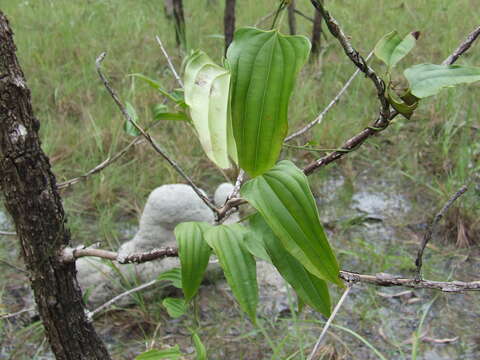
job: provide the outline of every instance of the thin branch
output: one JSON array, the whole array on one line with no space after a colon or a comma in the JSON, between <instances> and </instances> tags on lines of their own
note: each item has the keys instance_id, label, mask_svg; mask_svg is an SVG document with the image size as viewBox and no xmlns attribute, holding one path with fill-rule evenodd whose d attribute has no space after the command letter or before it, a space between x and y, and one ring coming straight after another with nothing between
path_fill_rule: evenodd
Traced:
<instances>
[{"instance_id":1,"label":"thin branch","mask_svg":"<svg viewBox=\"0 0 480 360\"><path fill-rule=\"evenodd\" d=\"M288 136L285 140L286 143L310 130L314 126L321 123L326 114L338 103L343 94L344 94L355 78L360 72L360 69L357 69L347 81L339 92L316 118L304 127ZM369 60L373 54L373 51L368 54L368 55L365 61Z\"/></svg>"},{"instance_id":2,"label":"thin branch","mask_svg":"<svg viewBox=\"0 0 480 360\"><path fill-rule=\"evenodd\" d=\"M339 276L340 278L348 282L360 282L372 284L379 286L401 286L411 288L423 288L440 290L446 292L480 291L480 281L465 282L461 281L456 281L446 282L426 280L420 280L413 278L405 278L383 273L373 275L363 274L341 270ZM61 260L65 263L73 262L78 258L87 256L107 259L116 261L120 264L135 263L142 263L168 257L178 257L178 249L174 247L168 247L161 249L156 249L142 253L135 253L122 258L119 257L118 253L101 249L87 248L81 246L76 248L65 248L61 254Z\"/></svg>"},{"instance_id":3,"label":"thin branch","mask_svg":"<svg viewBox=\"0 0 480 360\"><path fill-rule=\"evenodd\" d=\"M17 234L16 232L2 231L0 231L0 235L5 236L16 236Z\"/></svg>"},{"instance_id":4,"label":"thin branch","mask_svg":"<svg viewBox=\"0 0 480 360\"><path fill-rule=\"evenodd\" d=\"M80 176L71 179L57 184L58 189L63 189L68 187L88 178L90 176L99 172L103 170L126 154L130 148L137 144L145 140L141 137L137 137L132 141L125 147L112 157L109 157L99 164L84 174Z\"/></svg>"},{"instance_id":5,"label":"thin branch","mask_svg":"<svg viewBox=\"0 0 480 360\"><path fill-rule=\"evenodd\" d=\"M449 292L480 291L480 281L462 282L464 281L454 281L446 282L426 280L419 280L416 278L404 278L385 273L379 273L374 275L362 274L342 270L339 277L346 281L353 282L360 282L385 287L397 286L420 289L430 289L439 290L445 292Z\"/></svg>"},{"instance_id":6,"label":"thin branch","mask_svg":"<svg viewBox=\"0 0 480 360\"><path fill-rule=\"evenodd\" d=\"M307 360L311 360L313 359L329 328L333 320L346 299L353 285L353 284L348 283L347 287L339 301L335 307L329 318L324 326L320 335L312 351L308 357Z\"/></svg>"},{"instance_id":7,"label":"thin branch","mask_svg":"<svg viewBox=\"0 0 480 360\"><path fill-rule=\"evenodd\" d=\"M276 14L276 10L273 11L260 18L253 26L253 27L257 27L270 18Z\"/></svg>"},{"instance_id":8,"label":"thin branch","mask_svg":"<svg viewBox=\"0 0 480 360\"><path fill-rule=\"evenodd\" d=\"M308 20L313 23L314 21L314 19L305 14L297 9L295 9L294 12L304 18Z\"/></svg>"},{"instance_id":9,"label":"thin branch","mask_svg":"<svg viewBox=\"0 0 480 360\"><path fill-rule=\"evenodd\" d=\"M65 263L73 262L82 257L95 257L109 260L116 261L120 264L136 263L137 264L151 261L168 257L178 257L178 248L168 247L159 249L155 249L145 252L133 253L126 256L121 256L116 252L89 247L79 246L80 247L72 248L68 247L64 248L61 254L61 261Z\"/></svg>"},{"instance_id":10,"label":"thin branch","mask_svg":"<svg viewBox=\"0 0 480 360\"><path fill-rule=\"evenodd\" d=\"M432 222L425 233L418 251L417 256L415 263L417 268L417 279L421 281L421 273L423 254L427 244L431 239L436 228L438 224L443 217L456 200L461 196L468 190L467 186L462 186L447 202L442 208L435 216Z\"/></svg>"},{"instance_id":11,"label":"thin branch","mask_svg":"<svg viewBox=\"0 0 480 360\"><path fill-rule=\"evenodd\" d=\"M0 314L0 319L3 319L1 320L12 318L27 312L34 311L35 309L35 307L33 307L29 308L23 309L19 311L18 312L1 315Z\"/></svg>"},{"instance_id":12,"label":"thin branch","mask_svg":"<svg viewBox=\"0 0 480 360\"><path fill-rule=\"evenodd\" d=\"M310 175L316 170L331 163L340 159L347 154L357 149L370 137L386 129L390 123L399 113L396 111L392 111L389 116L388 121L384 122L380 116L371 126L366 128L345 142L341 147L341 151L336 151L326 155L325 156L314 161L306 166L303 170L306 175ZM450 65L454 63L472 44L478 37L476 34L478 29L469 34L466 39L442 64ZM316 0L310 0L313 2Z\"/></svg>"},{"instance_id":13,"label":"thin branch","mask_svg":"<svg viewBox=\"0 0 480 360\"><path fill-rule=\"evenodd\" d=\"M311 0L311 2L316 9L323 17L331 33L339 42L343 48L345 53L358 69L364 73L373 83L377 90L377 96L381 105L380 114L380 120L379 125L385 126L388 122L390 113L390 106L385 94L386 87L384 81L377 75L373 69L369 67L366 61L352 45L345 34L337 21L332 17L328 11L326 11L321 1L317 0Z\"/></svg>"},{"instance_id":14,"label":"thin branch","mask_svg":"<svg viewBox=\"0 0 480 360\"><path fill-rule=\"evenodd\" d=\"M96 66L98 74L107 90L119 108L126 121L130 122L143 136L151 145L157 153L158 153L181 175L205 204L217 215L218 211L215 206L201 190L196 186L192 180L176 162L167 155L166 151L162 149L158 143L141 127L135 122L126 110L125 106L121 102L117 94L101 71L101 63L104 59L107 53L103 52L99 56L96 61Z\"/></svg>"},{"instance_id":15,"label":"thin branch","mask_svg":"<svg viewBox=\"0 0 480 360\"><path fill-rule=\"evenodd\" d=\"M110 306L122 298L129 295L142 290L151 286L160 281L156 279L154 279L137 287L133 288L118 295L108 301L92 311L87 311L87 317L91 320L97 314Z\"/></svg>"},{"instance_id":16,"label":"thin branch","mask_svg":"<svg viewBox=\"0 0 480 360\"><path fill-rule=\"evenodd\" d=\"M169 66L175 78L179 84L183 89L184 85L173 64L170 57L165 49L161 40L157 34L155 37L157 42L159 45L164 56L165 56Z\"/></svg>"},{"instance_id":17,"label":"thin branch","mask_svg":"<svg viewBox=\"0 0 480 360\"><path fill-rule=\"evenodd\" d=\"M480 35L480 26L477 27L477 28L470 33L467 37L451 55L446 59L444 61L441 65L450 65L454 63L458 58L459 57L466 52Z\"/></svg>"}]
</instances>

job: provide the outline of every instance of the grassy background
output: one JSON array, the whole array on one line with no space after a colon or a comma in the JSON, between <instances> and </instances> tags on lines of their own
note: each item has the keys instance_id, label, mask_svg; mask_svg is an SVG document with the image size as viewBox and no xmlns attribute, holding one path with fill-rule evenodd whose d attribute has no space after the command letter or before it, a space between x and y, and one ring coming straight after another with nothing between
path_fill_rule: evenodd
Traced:
<instances>
[{"instance_id":1,"label":"grassy background","mask_svg":"<svg viewBox=\"0 0 480 360\"><path fill-rule=\"evenodd\" d=\"M179 70L186 52L175 47L173 25L164 16L162 2L149 0L29 0L0 0L0 7L7 15L14 30L19 57L32 92L34 110L41 123L43 146L60 181L82 174L121 149L132 139L122 131L123 119L98 78L94 68L95 59L102 51L108 52L103 69L123 100L133 103L144 125L151 120L151 106L164 101L148 87L127 75L138 72L157 79L168 89L175 89L177 85L153 37L158 33ZM413 198L420 193L436 209L477 170L480 151L479 132L479 84L443 91L439 96L422 102L411 121L399 118L387 130L341 162L319 172L310 178L315 186L337 171L354 182L359 173L371 172L380 178L387 175L396 177L409 188ZM403 67L424 62L440 63L478 23L480 11L476 0L364 0L360 1L326 0L329 10L340 21L355 47L363 54L367 54L383 34L396 29L402 34L419 29L422 34L416 49L398 66L396 81L400 81ZM160 185L182 181L177 174L146 144L135 147L116 164L63 192L63 196L74 238L79 243L104 242L104 246L115 248L124 237L125 224L136 224L148 192ZM294 130L313 119L335 95L354 70L335 40L327 33L320 57L303 69L290 105L290 128ZM343 99L314 130L295 144L302 145L309 141L322 148L335 148L375 119L378 108L372 83L360 76L354 82ZM162 122L151 133L202 187L211 193L225 177L205 157L189 126L183 123ZM201 48L221 63L223 47L223 1L207 0L185 0L188 45L190 49ZM476 238L479 211L478 192L470 191L448 219L450 234L455 239L461 226L470 241ZM275 8L275 1L242 0L238 5L237 26L252 25ZM300 166L313 159L314 155L299 151L287 150L284 155L293 158ZM480 53L478 44L457 63L473 65L480 63ZM298 17L299 33L309 36L312 25ZM313 12L308 0L297 0L299 9L312 16ZM381 73L384 69L377 60L371 65ZM287 22L284 18L283 29L287 33ZM261 26L270 26L270 19ZM257 334L247 333L246 338Z\"/></svg>"}]
</instances>

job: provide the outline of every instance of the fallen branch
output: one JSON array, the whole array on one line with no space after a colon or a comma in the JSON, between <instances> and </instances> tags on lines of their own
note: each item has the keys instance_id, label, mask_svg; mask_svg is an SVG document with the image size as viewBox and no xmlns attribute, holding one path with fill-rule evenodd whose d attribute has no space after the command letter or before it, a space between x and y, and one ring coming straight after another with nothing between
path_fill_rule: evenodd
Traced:
<instances>
[{"instance_id":1,"label":"fallen branch","mask_svg":"<svg viewBox=\"0 0 480 360\"><path fill-rule=\"evenodd\" d=\"M438 224L443 217L456 200L461 196L468 190L467 186L462 186L447 202L442 208L435 216L432 222L425 233L423 238L419 249L417 255L415 262L417 269L417 279L421 280L421 274L422 262L423 254L427 244L431 239L436 228Z\"/></svg>"}]
</instances>

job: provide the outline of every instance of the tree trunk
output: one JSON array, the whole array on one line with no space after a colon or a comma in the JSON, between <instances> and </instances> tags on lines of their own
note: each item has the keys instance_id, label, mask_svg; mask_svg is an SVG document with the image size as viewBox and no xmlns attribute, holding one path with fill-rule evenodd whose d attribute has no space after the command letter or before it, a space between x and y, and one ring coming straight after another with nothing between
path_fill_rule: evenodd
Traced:
<instances>
[{"instance_id":1,"label":"tree trunk","mask_svg":"<svg viewBox=\"0 0 480 360\"><path fill-rule=\"evenodd\" d=\"M235 28L235 10L236 0L225 0L224 22L224 26L225 46L225 54L233 39Z\"/></svg>"},{"instance_id":2,"label":"tree trunk","mask_svg":"<svg viewBox=\"0 0 480 360\"><path fill-rule=\"evenodd\" d=\"M13 219L36 302L51 348L57 359L110 359L106 348L95 332L92 323L87 320L82 295L75 276L76 272L75 265L61 263L58 256L62 248L69 243L70 238L60 197L57 190L55 178L50 168L49 160L42 150L38 135L39 123L33 114L29 89L26 86L25 79L16 57L12 31L4 14L0 10L0 183L5 199L5 206Z\"/></svg>"},{"instance_id":3,"label":"tree trunk","mask_svg":"<svg viewBox=\"0 0 480 360\"><path fill-rule=\"evenodd\" d=\"M311 52L312 58L318 56L321 47L322 25L323 20L322 16L319 11L315 11L313 27L311 43L312 43L312 48Z\"/></svg>"},{"instance_id":4,"label":"tree trunk","mask_svg":"<svg viewBox=\"0 0 480 360\"><path fill-rule=\"evenodd\" d=\"M183 4L183 0L173 0L173 14L175 26L176 40L177 46L182 47L186 50L186 32L184 15Z\"/></svg>"},{"instance_id":5,"label":"tree trunk","mask_svg":"<svg viewBox=\"0 0 480 360\"><path fill-rule=\"evenodd\" d=\"M292 35L296 35L296 29L297 27L296 23L295 4L295 0L291 0L290 4L288 6L288 21L290 33Z\"/></svg>"}]
</instances>

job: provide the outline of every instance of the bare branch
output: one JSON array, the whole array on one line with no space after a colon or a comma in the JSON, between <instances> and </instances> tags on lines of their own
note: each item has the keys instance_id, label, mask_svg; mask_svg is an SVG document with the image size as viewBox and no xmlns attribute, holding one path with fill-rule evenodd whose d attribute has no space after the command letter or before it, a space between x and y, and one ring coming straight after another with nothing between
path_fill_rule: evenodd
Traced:
<instances>
[{"instance_id":1,"label":"bare branch","mask_svg":"<svg viewBox=\"0 0 480 360\"><path fill-rule=\"evenodd\" d=\"M27 312L34 311L35 309L35 307L31 307L31 308L22 309L22 310L12 313L11 313L0 315L0 319L3 319L1 320L12 318Z\"/></svg>"},{"instance_id":2,"label":"bare branch","mask_svg":"<svg viewBox=\"0 0 480 360\"><path fill-rule=\"evenodd\" d=\"M445 282L426 280L419 280L415 278L404 278L385 273L380 273L373 275L358 274L358 273L342 270L339 277L346 281L366 283L384 287L399 286L410 288L423 289L431 289L440 290L446 292L480 291L480 281L465 282L461 281L455 281Z\"/></svg>"},{"instance_id":3,"label":"bare branch","mask_svg":"<svg viewBox=\"0 0 480 360\"><path fill-rule=\"evenodd\" d=\"M294 11L297 14L313 23L314 21L314 19L307 15L295 8Z\"/></svg>"},{"instance_id":4,"label":"bare branch","mask_svg":"<svg viewBox=\"0 0 480 360\"><path fill-rule=\"evenodd\" d=\"M2 231L0 231L0 235L5 236L16 236L17 234L16 232Z\"/></svg>"},{"instance_id":5,"label":"bare branch","mask_svg":"<svg viewBox=\"0 0 480 360\"><path fill-rule=\"evenodd\" d=\"M352 45L336 20L332 17L328 11L326 11L321 1L317 0L311 0L311 2L316 9L323 17L332 35L337 38L344 50L344 51L349 58L355 65L361 71L373 82L377 90L377 95L381 105L380 114L379 125L385 126L388 122L390 113L390 106L385 94L385 82L377 75L373 69L369 67L366 61Z\"/></svg>"},{"instance_id":6,"label":"bare branch","mask_svg":"<svg viewBox=\"0 0 480 360\"><path fill-rule=\"evenodd\" d=\"M76 259L83 257L96 257L116 261L120 264L136 263L137 264L151 261L167 257L178 257L178 248L168 247L158 249L154 249L146 252L134 253L122 257L116 252L89 247L79 246L80 247L72 248L68 247L64 248L61 254L61 258L62 262L67 263L76 261Z\"/></svg>"},{"instance_id":7,"label":"bare branch","mask_svg":"<svg viewBox=\"0 0 480 360\"><path fill-rule=\"evenodd\" d=\"M398 277L390 274L382 273L373 275L363 274L341 270L339 276L340 278L348 282L360 282L372 284L379 286L401 286L411 288L423 288L440 290L446 292L480 291L480 281L465 282L461 281L457 281L445 282ZM86 256L103 258L115 261L121 264L134 263L141 263L155 260L167 257L178 257L178 249L174 247L168 247L161 249L156 249L142 253L135 253L119 259L118 253L105 250L90 248L85 248L81 246L76 248L65 248L60 255L63 263L74 262L77 258Z\"/></svg>"},{"instance_id":8,"label":"bare branch","mask_svg":"<svg viewBox=\"0 0 480 360\"><path fill-rule=\"evenodd\" d=\"M175 78L179 84L183 89L184 85L174 66L172 61L169 55L165 49L161 40L157 34L155 37L157 42L159 45L163 54L164 55L173 74Z\"/></svg>"},{"instance_id":9,"label":"bare branch","mask_svg":"<svg viewBox=\"0 0 480 360\"><path fill-rule=\"evenodd\" d=\"M157 153L158 153L181 175L205 204L217 215L218 211L215 206L201 190L196 186L192 180L176 162L167 155L166 151L162 149L158 143L141 127L137 124L127 112L125 107L121 102L117 94L101 71L101 63L104 59L107 53L103 52L96 60L96 66L98 74L107 90L119 108L126 121L130 122L143 136L151 145Z\"/></svg>"},{"instance_id":10,"label":"bare branch","mask_svg":"<svg viewBox=\"0 0 480 360\"><path fill-rule=\"evenodd\" d=\"M360 69L357 69L347 81L339 92L324 109L316 118L304 127L288 136L285 140L286 143L297 137L305 133L309 130L316 125L321 123L326 114L338 103L343 94L344 94L355 78L360 72ZM373 54L373 51L368 54L368 55L365 61L369 60Z\"/></svg>"},{"instance_id":11,"label":"bare branch","mask_svg":"<svg viewBox=\"0 0 480 360\"><path fill-rule=\"evenodd\" d=\"M442 65L450 65L454 63L458 58L459 57L466 52L480 35L480 26L477 27L477 28L470 33L464 41L459 46L448 58L443 61Z\"/></svg>"},{"instance_id":12,"label":"bare branch","mask_svg":"<svg viewBox=\"0 0 480 360\"><path fill-rule=\"evenodd\" d=\"M99 172L103 170L126 154L130 148L137 144L138 144L145 140L141 137L137 137L132 141L125 147L112 157L109 157L99 164L84 174L61 183L57 184L58 189L63 189L68 187L88 178L90 176Z\"/></svg>"},{"instance_id":13,"label":"bare branch","mask_svg":"<svg viewBox=\"0 0 480 360\"><path fill-rule=\"evenodd\" d=\"M435 216L432 222L425 233L420 246L415 263L417 268L417 279L421 281L421 274L422 262L423 254L427 244L431 239L436 228L438 224L443 217L456 200L461 196L468 190L467 186L462 186L447 202L442 208Z\"/></svg>"},{"instance_id":14,"label":"bare branch","mask_svg":"<svg viewBox=\"0 0 480 360\"><path fill-rule=\"evenodd\" d=\"M335 307L329 318L324 326L320 335L312 351L308 357L307 360L312 360L314 357L328 330L333 320L346 299L353 285L349 283L346 290L344 292L339 301Z\"/></svg>"}]
</instances>

